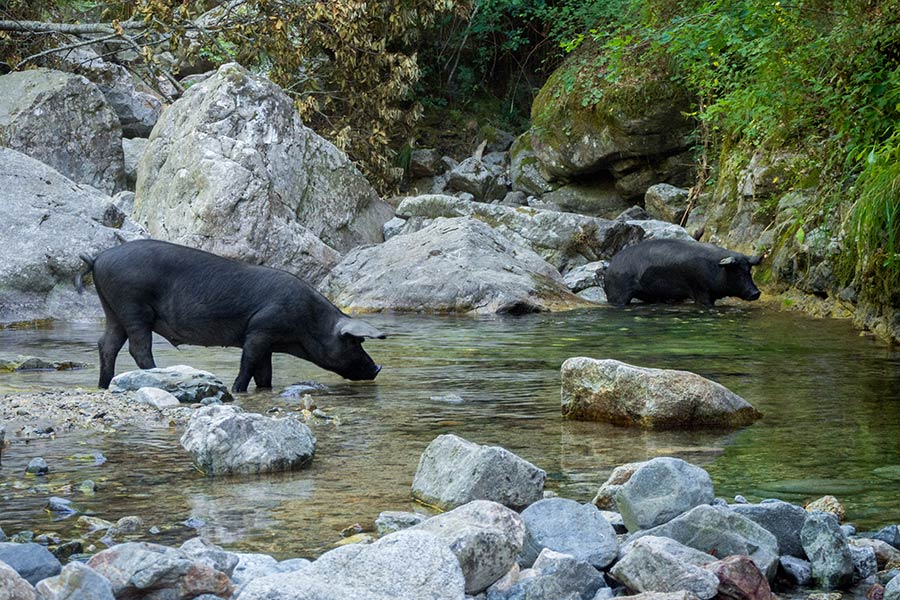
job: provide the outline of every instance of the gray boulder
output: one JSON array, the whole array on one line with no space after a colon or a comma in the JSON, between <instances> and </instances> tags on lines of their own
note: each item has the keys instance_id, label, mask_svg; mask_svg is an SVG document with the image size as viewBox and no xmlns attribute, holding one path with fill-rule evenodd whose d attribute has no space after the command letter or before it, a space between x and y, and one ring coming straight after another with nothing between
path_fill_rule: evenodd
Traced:
<instances>
[{"instance_id":1,"label":"gray boulder","mask_svg":"<svg viewBox=\"0 0 900 600\"><path fill-rule=\"evenodd\" d=\"M816 511L809 513L801 529L800 538L803 548L812 566L812 576L816 584L826 589L834 589L847 586L851 583L854 570L853 559L848 542L835 515L828 513Z\"/></svg>"},{"instance_id":2,"label":"gray boulder","mask_svg":"<svg viewBox=\"0 0 900 600\"><path fill-rule=\"evenodd\" d=\"M600 592L610 592L601 573L588 563L577 559L569 555L555 552L549 549L544 549L535 561L533 567L519 573L511 572L512 577L506 578L487 590L486 600L557 600L591 600L611 597Z\"/></svg>"},{"instance_id":3,"label":"gray boulder","mask_svg":"<svg viewBox=\"0 0 900 600\"><path fill-rule=\"evenodd\" d=\"M432 177L439 174L442 166L440 153L434 149L416 149L411 152L409 167L409 176L413 179L428 177Z\"/></svg>"},{"instance_id":4,"label":"gray boulder","mask_svg":"<svg viewBox=\"0 0 900 600\"><path fill-rule=\"evenodd\" d=\"M176 366L130 371L119 375L113 378L110 385L110 390L114 392L129 391L137 391L144 387L157 388L168 392L184 403L201 403L205 404L232 401L233 398L222 380L210 373L185 365L174 365Z\"/></svg>"},{"instance_id":5,"label":"gray boulder","mask_svg":"<svg viewBox=\"0 0 900 600\"><path fill-rule=\"evenodd\" d=\"M502 447L478 445L451 434L445 434L434 439L422 455L412 485L412 496L423 503L447 510L466 504L474 500L490 500L516 510L521 510L542 498L546 472Z\"/></svg>"},{"instance_id":6,"label":"gray boulder","mask_svg":"<svg viewBox=\"0 0 900 600\"><path fill-rule=\"evenodd\" d=\"M168 600L188 600L202 594L212 594L228 598L234 589L227 575L191 558L185 552L156 544L140 542L130 542L117 545L96 554L88 560L87 565L111 582L113 594L117 598L158 598Z\"/></svg>"},{"instance_id":7,"label":"gray boulder","mask_svg":"<svg viewBox=\"0 0 900 600\"><path fill-rule=\"evenodd\" d=\"M592 501L593 504L602 510L618 511L615 501L615 495L624 483L626 483L630 478L646 461L640 462L628 463L615 467L605 482L601 485Z\"/></svg>"},{"instance_id":8,"label":"gray boulder","mask_svg":"<svg viewBox=\"0 0 900 600\"><path fill-rule=\"evenodd\" d=\"M883 600L896 600L900 599L900 575L896 575L890 580L885 587L883 596Z\"/></svg>"},{"instance_id":9,"label":"gray boulder","mask_svg":"<svg viewBox=\"0 0 900 600\"><path fill-rule=\"evenodd\" d=\"M32 585L18 574L15 570L4 562L0 560L0 600L38 600L38 597Z\"/></svg>"},{"instance_id":10,"label":"gray boulder","mask_svg":"<svg viewBox=\"0 0 900 600\"><path fill-rule=\"evenodd\" d=\"M808 561L791 556L781 556L779 559L779 569L782 575L791 583L797 586L809 586L812 582L812 565Z\"/></svg>"},{"instance_id":11,"label":"gray boulder","mask_svg":"<svg viewBox=\"0 0 900 600\"><path fill-rule=\"evenodd\" d=\"M78 562L71 562L63 568L59 575L44 579L36 585L36 590L41 594L42 600L115 600L110 581L88 566Z\"/></svg>"},{"instance_id":12,"label":"gray boulder","mask_svg":"<svg viewBox=\"0 0 900 600\"><path fill-rule=\"evenodd\" d=\"M644 197L644 205L648 213L654 218L671 223L680 224L687 209L689 190L664 183L650 186L646 191Z\"/></svg>"},{"instance_id":13,"label":"gray boulder","mask_svg":"<svg viewBox=\"0 0 900 600\"><path fill-rule=\"evenodd\" d=\"M675 224L653 219L647 220L625 220L627 224L641 228L644 232L644 240L657 239L675 239L689 241L696 241L686 229L680 226Z\"/></svg>"},{"instance_id":14,"label":"gray boulder","mask_svg":"<svg viewBox=\"0 0 900 600\"><path fill-rule=\"evenodd\" d=\"M559 310L583 306L584 302L570 293L556 270L531 250L507 239L489 226L473 218L436 219L432 224L417 232L393 237L381 245L361 247L351 251L320 285L320 289L338 306L351 310L367 312L383 310L480 314L505 313L516 314L552 310Z\"/></svg>"},{"instance_id":15,"label":"gray boulder","mask_svg":"<svg viewBox=\"0 0 900 600\"><path fill-rule=\"evenodd\" d=\"M186 541L180 546L180 550L184 552L189 556L198 561L218 571L220 571L231 577L240 560L239 555L229 552L201 537L197 537Z\"/></svg>"},{"instance_id":16,"label":"gray boulder","mask_svg":"<svg viewBox=\"0 0 900 600\"><path fill-rule=\"evenodd\" d=\"M239 408L223 405L212 405L197 410L192 416L181 438L181 444L192 456L195 463L201 471L211 476L230 474L249 474L286 471L302 467L310 461L314 455L316 440L309 428L291 416L279 419L251 413L244 413Z\"/></svg>"},{"instance_id":17,"label":"gray boulder","mask_svg":"<svg viewBox=\"0 0 900 600\"><path fill-rule=\"evenodd\" d=\"M465 581L459 561L443 540L426 531L402 531L386 536L373 544L343 546L326 553L312 563L296 571L253 579L244 586L235 600L465 600Z\"/></svg>"},{"instance_id":18,"label":"gray boulder","mask_svg":"<svg viewBox=\"0 0 900 600\"><path fill-rule=\"evenodd\" d=\"M630 589L639 592L669 592L688 591L702 600L708 600L717 594L719 580L714 573L702 567L717 561L715 557L665 537L646 536L626 545L623 549L623 555L610 571L612 576Z\"/></svg>"},{"instance_id":19,"label":"gray boulder","mask_svg":"<svg viewBox=\"0 0 900 600\"><path fill-rule=\"evenodd\" d=\"M129 237L120 231L104 225L104 216L111 205L111 199L92 187L75 183L49 166L12 149L0 147L0 204L3 208L3 217L0 221L0 237L4 245L0 257L0 323L48 318L57 316L69 319L102 314L96 298L89 295L78 297L73 284L74 275L86 268L78 254L94 256L103 250L121 243L120 236Z\"/></svg>"},{"instance_id":20,"label":"gray boulder","mask_svg":"<svg viewBox=\"0 0 900 600\"><path fill-rule=\"evenodd\" d=\"M383 241L382 227L393 212L342 152L302 124L290 98L272 83L232 63L221 66L215 74L192 87L161 116L139 163L133 218L153 236L257 264L281 268L316 282L339 260L339 254L357 245Z\"/></svg>"},{"instance_id":21,"label":"gray boulder","mask_svg":"<svg viewBox=\"0 0 900 600\"><path fill-rule=\"evenodd\" d=\"M540 164L531 146L530 132L526 132L518 137L510 148L510 162L509 173L512 189L529 195L540 196L552 191L553 187L542 174L539 167Z\"/></svg>"},{"instance_id":22,"label":"gray boulder","mask_svg":"<svg viewBox=\"0 0 900 600\"><path fill-rule=\"evenodd\" d=\"M88 185L112 195L125 187L124 163L121 144L122 132L118 118L98 88L83 76L40 68L15 72L0 76L0 145L16 150L46 164L76 182Z\"/></svg>"},{"instance_id":23,"label":"gray boulder","mask_svg":"<svg viewBox=\"0 0 900 600\"><path fill-rule=\"evenodd\" d=\"M505 179L505 175L476 157L469 157L461 162L449 172L447 182L447 189L451 191L471 193L476 201L487 202L503 198L507 190L507 183Z\"/></svg>"},{"instance_id":24,"label":"gray boulder","mask_svg":"<svg viewBox=\"0 0 900 600\"><path fill-rule=\"evenodd\" d=\"M649 429L667 429L709 427L722 428L748 425L762 416L749 403L719 384L687 371L641 368L614 360L599 360L583 357L566 359L561 368L562 384L562 412L564 417L580 420L602 421L625 426L636 426Z\"/></svg>"},{"instance_id":25,"label":"gray boulder","mask_svg":"<svg viewBox=\"0 0 900 600\"><path fill-rule=\"evenodd\" d=\"M158 409L171 408L181 405L178 398L163 389L152 387L140 387L135 394L135 400L140 403L147 404Z\"/></svg>"},{"instance_id":26,"label":"gray boulder","mask_svg":"<svg viewBox=\"0 0 900 600\"><path fill-rule=\"evenodd\" d=\"M556 188L552 191L544 194L542 200L559 206L562 211L583 215L606 218L612 218L630 206L631 202L622 196L616 188L614 181L608 176L598 175L590 178L589 182L570 183Z\"/></svg>"},{"instance_id":27,"label":"gray boulder","mask_svg":"<svg viewBox=\"0 0 900 600\"><path fill-rule=\"evenodd\" d=\"M573 269L567 272L564 277L564 281L571 291L577 293L590 288L598 287L602 287L604 279L605 272L609 265L609 261L595 261Z\"/></svg>"},{"instance_id":28,"label":"gray boulder","mask_svg":"<svg viewBox=\"0 0 900 600\"><path fill-rule=\"evenodd\" d=\"M590 564L597 569L603 569L615 560L618 554L618 542L612 526L593 504L581 504L573 500L562 498L547 498L534 503L521 512L526 529L525 541L519 561L520 566L530 567L545 548L568 555Z\"/></svg>"},{"instance_id":29,"label":"gray boulder","mask_svg":"<svg viewBox=\"0 0 900 600\"><path fill-rule=\"evenodd\" d=\"M60 68L65 71L84 76L98 87L118 117L124 137L148 136L163 110L163 103L146 85L135 79L131 73L122 66L105 60L93 50L87 47L70 49L60 55Z\"/></svg>"},{"instance_id":30,"label":"gray boulder","mask_svg":"<svg viewBox=\"0 0 900 600\"><path fill-rule=\"evenodd\" d=\"M615 503L629 532L648 529L667 522L699 505L710 504L715 497L711 478L705 470L677 458L659 457L646 462L638 468L630 478L618 490L615 496Z\"/></svg>"},{"instance_id":31,"label":"gray boulder","mask_svg":"<svg viewBox=\"0 0 900 600\"><path fill-rule=\"evenodd\" d=\"M400 204L397 209L398 216L408 219L404 233L418 230L430 224L435 218L471 217L484 222L513 241L530 248L559 270L610 257L626 246L639 241L644 237L640 227L621 222L555 211L521 207L512 207L465 201L451 196L433 194L406 198Z\"/></svg>"},{"instance_id":32,"label":"gray boulder","mask_svg":"<svg viewBox=\"0 0 900 600\"><path fill-rule=\"evenodd\" d=\"M485 500L475 500L448 512L430 518L412 529L430 532L447 543L451 550L458 557L466 581L465 592L474 595L481 592L509 571L522 547L525 534L525 526L521 517L514 511L498 503Z\"/></svg>"},{"instance_id":33,"label":"gray boulder","mask_svg":"<svg viewBox=\"0 0 900 600\"><path fill-rule=\"evenodd\" d=\"M401 511L384 511L376 518L374 523L376 531L379 536L383 536L418 525L427 519L426 515L420 513Z\"/></svg>"},{"instance_id":34,"label":"gray boulder","mask_svg":"<svg viewBox=\"0 0 900 600\"><path fill-rule=\"evenodd\" d=\"M394 217L384 224L383 231L384 239L387 240L397 235L404 233L407 222L404 218Z\"/></svg>"},{"instance_id":35,"label":"gray boulder","mask_svg":"<svg viewBox=\"0 0 900 600\"><path fill-rule=\"evenodd\" d=\"M802 559L806 558L800 539L800 531L807 517L807 512L801 507L778 500L770 500L757 504L739 504L729 505L732 510L754 521L772 533L778 541L780 554L792 556Z\"/></svg>"},{"instance_id":36,"label":"gray boulder","mask_svg":"<svg viewBox=\"0 0 900 600\"><path fill-rule=\"evenodd\" d=\"M257 553L233 553L239 559L231 575L232 582L237 585L245 584L251 580L279 573L286 573L298 570L306 566L310 561L303 559L292 559L280 561L269 555Z\"/></svg>"},{"instance_id":37,"label":"gray boulder","mask_svg":"<svg viewBox=\"0 0 900 600\"><path fill-rule=\"evenodd\" d=\"M633 534L630 541L646 536L668 537L697 550L718 556L728 556L733 554L749 556L770 582L774 576L778 563L778 543L775 536L751 520L735 513L726 507L716 507L708 505L700 505L662 525Z\"/></svg>"},{"instance_id":38,"label":"gray boulder","mask_svg":"<svg viewBox=\"0 0 900 600\"><path fill-rule=\"evenodd\" d=\"M44 578L55 576L60 573L62 566L59 560L42 545L35 543L0 542L0 562L4 563L14 570L30 584L35 585Z\"/></svg>"},{"instance_id":39,"label":"gray boulder","mask_svg":"<svg viewBox=\"0 0 900 600\"><path fill-rule=\"evenodd\" d=\"M870 547L859 547L851 544L849 548L853 565L854 575L854 580L865 580L876 575L878 571L878 564L874 548Z\"/></svg>"},{"instance_id":40,"label":"gray boulder","mask_svg":"<svg viewBox=\"0 0 900 600\"><path fill-rule=\"evenodd\" d=\"M149 144L149 140L145 138L123 138L122 143L124 162L124 169L126 181L126 186L128 190L134 190L136 186L138 164L144 152Z\"/></svg>"}]
</instances>

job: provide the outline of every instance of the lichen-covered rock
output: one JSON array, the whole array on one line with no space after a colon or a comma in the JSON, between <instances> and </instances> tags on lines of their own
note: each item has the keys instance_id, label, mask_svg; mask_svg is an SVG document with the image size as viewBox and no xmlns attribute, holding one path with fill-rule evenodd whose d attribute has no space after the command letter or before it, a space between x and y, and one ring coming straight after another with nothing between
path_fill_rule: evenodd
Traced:
<instances>
[{"instance_id":1,"label":"lichen-covered rock","mask_svg":"<svg viewBox=\"0 0 900 600\"><path fill-rule=\"evenodd\" d=\"M547 498L534 503L521 512L526 529L526 536L519 562L521 566L530 567L545 548L572 556L577 559L588 563L598 569L603 569L616 559L618 552L618 542L612 526L593 504L583 504L564 498Z\"/></svg>"},{"instance_id":2,"label":"lichen-covered rock","mask_svg":"<svg viewBox=\"0 0 900 600\"><path fill-rule=\"evenodd\" d=\"M636 540L623 548L621 559L610 569L610 574L630 589L640 592L669 592L688 591L702 600L708 600L716 595L719 581L715 574L703 567L716 561L715 557L684 545L674 540L663 537L646 536Z\"/></svg>"},{"instance_id":3,"label":"lichen-covered rock","mask_svg":"<svg viewBox=\"0 0 900 600\"><path fill-rule=\"evenodd\" d=\"M854 571L853 559L847 539L840 527L838 520L833 514L815 511L809 514L802 527L800 537L803 548L812 565L812 575L816 584L826 589L835 589L850 585Z\"/></svg>"},{"instance_id":4,"label":"lichen-covered rock","mask_svg":"<svg viewBox=\"0 0 900 600\"><path fill-rule=\"evenodd\" d=\"M459 561L466 581L465 590L467 594L478 594L509 571L522 547L525 534L525 526L521 517L514 511L498 503L485 500L475 500L448 512L433 517L416 526L412 530L428 531L446 542Z\"/></svg>"},{"instance_id":5,"label":"lichen-covered rock","mask_svg":"<svg viewBox=\"0 0 900 600\"><path fill-rule=\"evenodd\" d=\"M92 295L78 296L72 283L75 275L86 267L78 255L96 256L99 252L133 236L104 225L104 216L111 205L111 199L92 187L75 183L51 167L12 149L0 147L0 204L3 208L3 216L0 220L0 238L4 245L0 257L0 323L60 317L94 316L102 314L98 300Z\"/></svg>"},{"instance_id":6,"label":"lichen-covered rock","mask_svg":"<svg viewBox=\"0 0 900 600\"><path fill-rule=\"evenodd\" d=\"M507 190L506 174L500 169L495 169L476 157L468 157L448 173L447 189L453 191L466 192L472 195L477 202L489 202L503 198Z\"/></svg>"},{"instance_id":7,"label":"lichen-covered rock","mask_svg":"<svg viewBox=\"0 0 900 600\"><path fill-rule=\"evenodd\" d=\"M156 544L141 542L130 542L117 545L96 554L89 559L86 565L110 581L115 598L164 598L168 600L188 600L203 594L211 594L228 598L234 589L227 575L191 558L180 550Z\"/></svg>"},{"instance_id":8,"label":"lichen-covered rock","mask_svg":"<svg viewBox=\"0 0 900 600\"><path fill-rule=\"evenodd\" d=\"M430 224L437 218L471 217L483 222L513 241L530 248L559 270L610 257L626 246L642 240L644 236L640 225L630 224L569 213L524 207L512 207L467 201L451 196L435 194L404 198L397 209L397 215L408 220L403 233L417 231Z\"/></svg>"},{"instance_id":9,"label":"lichen-covered rock","mask_svg":"<svg viewBox=\"0 0 900 600\"><path fill-rule=\"evenodd\" d=\"M833 514L839 522L843 521L846 513L846 509L838 499L832 495L825 495L806 504L805 509L808 512L823 512Z\"/></svg>"},{"instance_id":10,"label":"lichen-covered rock","mask_svg":"<svg viewBox=\"0 0 900 600\"><path fill-rule=\"evenodd\" d=\"M211 403L232 401L233 399L225 383L213 374L185 365L176 365L169 367L162 367L125 372L113 378L110 384L111 391L137 391L145 387L157 388L168 392L184 403Z\"/></svg>"},{"instance_id":11,"label":"lichen-covered rock","mask_svg":"<svg viewBox=\"0 0 900 600\"><path fill-rule=\"evenodd\" d=\"M607 83L597 78L592 53L599 52L593 47L585 47L571 56L549 77L533 102L531 136L533 148L545 171L555 178L569 178L610 169L614 162L633 157L662 157L679 153L687 147L691 125L685 114L689 104L687 94L663 74L644 72L617 83ZM588 94L599 85L603 88L599 93Z\"/></svg>"},{"instance_id":12,"label":"lichen-covered rock","mask_svg":"<svg viewBox=\"0 0 900 600\"><path fill-rule=\"evenodd\" d=\"M670 457L659 457L643 463L617 491L615 497L615 504L630 532L651 528L664 523L702 504L709 504L715 499L711 478L705 470L679 459Z\"/></svg>"},{"instance_id":13,"label":"lichen-covered rock","mask_svg":"<svg viewBox=\"0 0 900 600\"><path fill-rule=\"evenodd\" d=\"M609 177L596 176L587 182L569 183L544 194L541 199L559 207L562 211L598 217L611 218L629 207L632 203L622 196L616 188L615 182Z\"/></svg>"},{"instance_id":14,"label":"lichen-covered rock","mask_svg":"<svg viewBox=\"0 0 900 600\"><path fill-rule=\"evenodd\" d=\"M719 384L687 371L669 370L636 367L616 360L599 360L583 357L569 358L562 364L562 412L564 417L580 420L602 421L625 426L635 426L651 429L668 429L711 427L720 428L745 426L760 418L761 414L743 399Z\"/></svg>"},{"instance_id":15,"label":"lichen-covered rock","mask_svg":"<svg viewBox=\"0 0 900 600\"><path fill-rule=\"evenodd\" d=\"M466 504L474 500L490 500L519 511L542 498L546 472L503 448L496 446L481 446L451 434L445 434L434 439L422 454L412 485L412 496L421 502L447 510Z\"/></svg>"},{"instance_id":16,"label":"lichen-covered rock","mask_svg":"<svg viewBox=\"0 0 900 600\"><path fill-rule=\"evenodd\" d=\"M465 580L459 561L444 541L429 532L404 530L387 536L372 544L343 546L326 553L312 563L292 572L275 574L251 580L241 590L237 600L465 600Z\"/></svg>"},{"instance_id":17,"label":"lichen-covered rock","mask_svg":"<svg viewBox=\"0 0 900 600\"><path fill-rule=\"evenodd\" d=\"M270 418L262 415L242 412L239 408L223 405L213 405L198 410L192 416L181 438L181 444L192 456L196 465L205 473L212 476L238 473L247 474L287 471L304 466L311 460L315 452L316 440L309 427L292 417L282 418Z\"/></svg>"},{"instance_id":18,"label":"lichen-covered rock","mask_svg":"<svg viewBox=\"0 0 900 600\"><path fill-rule=\"evenodd\" d=\"M417 232L393 237L382 245L361 247L351 251L320 285L320 289L338 306L355 312L391 311L483 314L502 313L514 314L574 308L586 303L570 293L556 269L531 250L508 239L487 225L473 218L436 219L432 224Z\"/></svg>"},{"instance_id":19,"label":"lichen-covered rock","mask_svg":"<svg viewBox=\"0 0 900 600\"><path fill-rule=\"evenodd\" d=\"M653 185L646 190L644 198L644 205L648 213L654 218L671 223L680 224L683 218L688 205L689 190L664 183Z\"/></svg>"},{"instance_id":20,"label":"lichen-covered rock","mask_svg":"<svg viewBox=\"0 0 900 600\"><path fill-rule=\"evenodd\" d=\"M516 139L510 149L510 162L509 173L512 190L520 191L533 196L541 196L553 190L553 186L547 180L540 171L539 162L531 146L530 132L525 132Z\"/></svg>"},{"instance_id":21,"label":"lichen-covered rock","mask_svg":"<svg viewBox=\"0 0 900 600\"><path fill-rule=\"evenodd\" d=\"M230 257L287 270L316 283L339 259L339 253L361 244L381 242L383 225L393 213L344 154L302 124L290 99L276 85L233 64L225 64L210 78L192 87L162 115L139 162L134 217L153 236Z\"/></svg>"},{"instance_id":22,"label":"lichen-covered rock","mask_svg":"<svg viewBox=\"0 0 900 600\"><path fill-rule=\"evenodd\" d=\"M700 505L666 523L650 529L637 532L629 539L634 540L646 536L668 537L702 552L718 556L739 555L748 555L764 575L771 581L777 569L778 561L778 543L776 537L753 521L735 513L726 507L718 507L707 505Z\"/></svg>"}]
</instances>

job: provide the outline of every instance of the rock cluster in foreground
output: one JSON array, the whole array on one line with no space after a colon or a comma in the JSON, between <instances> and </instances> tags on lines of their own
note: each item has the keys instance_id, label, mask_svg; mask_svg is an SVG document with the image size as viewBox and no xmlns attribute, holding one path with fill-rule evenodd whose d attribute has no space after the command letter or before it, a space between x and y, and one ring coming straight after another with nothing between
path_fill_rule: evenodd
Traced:
<instances>
[{"instance_id":1,"label":"rock cluster in foreground","mask_svg":"<svg viewBox=\"0 0 900 600\"><path fill-rule=\"evenodd\" d=\"M0 598L120 600L132 599L353 600L600 600L627 595L642 600L775 600L773 590L794 593L808 587L845 590L889 600L900 599L900 537L896 524L874 534L856 535L833 514L772 499L751 505L741 498L734 505L714 497L711 479L704 469L673 457L661 457L617 469L599 491L595 502L618 512L564 498L543 496L544 471L503 448L476 444L450 434L436 438L423 453L411 490L414 497L440 500L447 512L428 518L420 514L385 511L376 522L380 538L366 536L370 542L338 546L313 561L294 559L279 562L267 555L232 553L197 537L176 548L143 542L118 543L82 562L63 564L39 543L0 543ZM240 415L230 407L218 405L199 409L210 417ZM840 505L833 499L821 505L837 511Z\"/></svg>"}]
</instances>

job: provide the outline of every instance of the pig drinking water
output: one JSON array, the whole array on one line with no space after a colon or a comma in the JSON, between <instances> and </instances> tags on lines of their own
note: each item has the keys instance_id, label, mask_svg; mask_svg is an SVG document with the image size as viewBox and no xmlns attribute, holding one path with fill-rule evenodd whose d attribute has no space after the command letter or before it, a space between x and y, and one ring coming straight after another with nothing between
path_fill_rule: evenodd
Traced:
<instances>
[{"instance_id":1,"label":"pig drinking water","mask_svg":"<svg viewBox=\"0 0 900 600\"><path fill-rule=\"evenodd\" d=\"M761 263L761 257L751 257L709 244L683 240L650 240L627 247L612 257L605 275L604 286L609 303L620 306L626 305L634 298L647 302L665 302L692 299L699 304L710 307L720 298L734 296L751 301L759 298L760 294L751 277L751 267Z\"/></svg>"},{"instance_id":2,"label":"pig drinking water","mask_svg":"<svg viewBox=\"0 0 900 600\"><path fill-rule=\"evenodd\" d=\"M228 346L242 348L239 372L232 389L236 392L246 392L251 377L260 389L272 386L272 352L290 353L351 380L372 380L381 369L362 348L364 337L385 338L384 334L365 322L348 317L311 286L292 274L276 269L248 264L187 247L155 240L137 240L103 251L94 259L82 256L89 268L75 279L81 292L81 277L92 270L94 281L106 318L106 329L98 343L100 359L99 387L107 388L114 374L116 357L127 338L130 353L141 370L156 367L151 350L152 332L156 332L174 345Z\"/></svg>"}]
</instances>

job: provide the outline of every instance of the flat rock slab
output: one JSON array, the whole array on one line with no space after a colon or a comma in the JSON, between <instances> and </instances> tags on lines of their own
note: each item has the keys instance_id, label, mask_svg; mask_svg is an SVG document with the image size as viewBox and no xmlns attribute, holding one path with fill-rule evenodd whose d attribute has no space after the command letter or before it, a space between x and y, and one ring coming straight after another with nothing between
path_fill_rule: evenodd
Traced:
<instances>
[{"instance_id":1,"label":"flat rock slab","mask_svg":"<svg viewBox=\"0 0 900 600\"><path fill-rule=\"evenodd\" d=\"M728 428L746 426L761 417L761 413L743 399L721 385L690 372L636 367L616 360L600 360L584 357L575 357L565 361L561 367L562 388L561 399L563 416L571 419L607 422L618 425L657 429Z\"/></svg>"}]
</instances>

